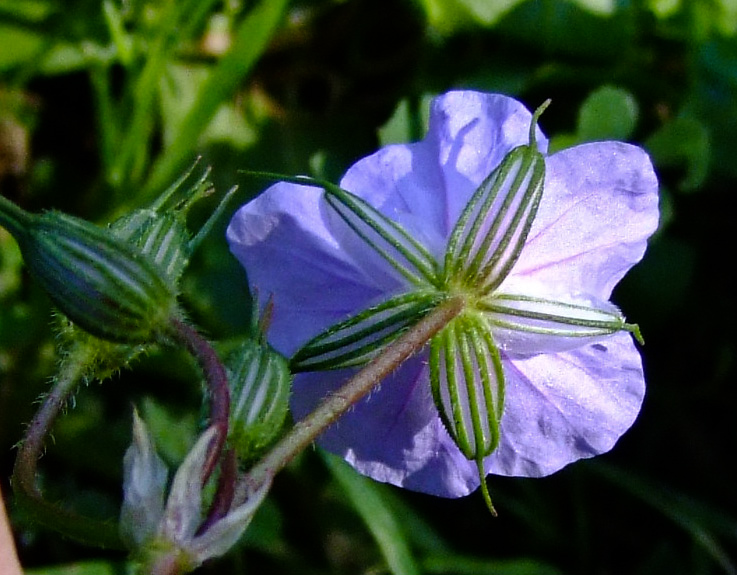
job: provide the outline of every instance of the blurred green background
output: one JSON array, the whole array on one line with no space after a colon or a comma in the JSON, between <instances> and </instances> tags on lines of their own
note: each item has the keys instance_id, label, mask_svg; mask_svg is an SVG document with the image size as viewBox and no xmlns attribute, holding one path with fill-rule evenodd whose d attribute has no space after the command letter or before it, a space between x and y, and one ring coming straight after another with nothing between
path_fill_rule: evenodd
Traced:
<instances>
[{"instance_id":1,"label":"blurred green background","mask_svg":"<svg viewBox=\"0 0 737 575\"><path fill-rule=\"evenodd\" d=\"M614 299L643 330L648 392L640 417L611 453L538 480L489 477L499 519L491 519L478 493L462 500L443 500L372 483L316 451L307 452L278 477L271 495L240 545L225 558L201 568L200 573L427 575L688 575L737 574L737 478L730 460L737 455L737 294L733 277L737 196L737 1L731 0L161 0L0 0L0 193L30 210L59 209L102 223L151 200L200 154L221 194L233 184L241 185L231 211L258 192L260 184L237 173L242 169L314 174L336 180L352 162L387 143L421 138L430 97L455 87L513 94L533 109L548 97L554 101L540 122L556 149L591 140L618 139L636 142L650 151L661 182L662 222L644 260L619 286ZM178 462L197 433L199 385L195 368L183 354L161 349L109 381L84 387L56 426L40 469L46 494L92 516L115 517L121 496L122 455L129 441L132 404L137 405L155 431L167 461ZM0 486L8 504L22 561L31 574L124 574L125 556L81 546L33 525L12 503L9 484L15 445L57 365L49 300L25 272L15 242L0 229ZM225 341L248 330L249 300L244 272L229 255L223 235L225 217L196 255L185 277L183 300L193 319L213 338ZM215 204L216 198L197 204L191 216L194 228Z\"/></svg>"}]
</instances>

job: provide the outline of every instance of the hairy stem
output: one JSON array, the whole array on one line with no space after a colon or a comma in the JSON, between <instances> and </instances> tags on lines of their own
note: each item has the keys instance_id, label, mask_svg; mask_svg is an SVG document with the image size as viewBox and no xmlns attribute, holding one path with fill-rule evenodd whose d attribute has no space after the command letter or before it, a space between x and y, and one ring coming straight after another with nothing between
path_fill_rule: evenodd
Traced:
<instances>
[{"instance_id":1,"label":"hairy stem","mask_svg":"<svg viewBox=\"0 0 737 575\"><path fill-rule=\"evenodd\" d=\"M124 548L119 536L116 521L103 522L79 515L45 499L36 482L37 464L43 450L45 440L64 405L77 386L88 365L84 358L75 357L64 362L51 390L46 396L28 428L17 453L12 480L12 484L17 501L31 516L38 523L88 545L117 549Z\"/></svg>"},{"instance_id":2,"label":"hairy stem","mask_svg":"<svg viewBox=\"0 0 737 575\"><path fill-rule=\"evenodd\" d=\"M268 482L298 454L306 448L328 427L403 363L407 359L426 345L428 341L462 311L464 304L463 298L457 297L448 300L439 306L387 347L374 359L352 377L339 389L325 398L313 412L297 423L285 437L258 463L240 480L236 496L236 504L239 504L262 485Z\"/></svg>"},{"instance_id":3,"label":"hairy stem","mask_svg":"<svg viewBox=\"0 0 737 575\"><path fill-rule=\"evenodd\" d=\"M210 400L210 425L216 427L218 431L204 467L203 484L207 482L220 459L224 447L228 432L230 405L230 395L226 371L223 365L212 346L192 327L177 318L171 320L172 336L181 344L196 358L205 378Z\"/></svg>"}]
</instances>

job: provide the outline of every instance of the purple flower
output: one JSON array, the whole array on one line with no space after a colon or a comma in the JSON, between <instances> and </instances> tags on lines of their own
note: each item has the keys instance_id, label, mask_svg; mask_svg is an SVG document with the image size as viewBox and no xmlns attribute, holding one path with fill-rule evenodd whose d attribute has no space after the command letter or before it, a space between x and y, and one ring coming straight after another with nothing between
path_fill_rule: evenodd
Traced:
<instances>
[{"instance_id":1,"label":"purple flower","mask_svg":"<svg viewBox=\"0 0 737 575\"><path fill-rule=\"evenodd\" d=\"M486 474L538 477L553 473L569 463L608 451L632 424L639 411L645 388L641 360L630 332L638 333L608 300L615 285L642 256L658 221L657 182L649 158L641 149L624 143L604 142L582 145L543 158L548 142L534 125L533 117L519 102L504 96L464 91L447 93L433 102L428 133L422 142L387 147L351 166L339 185L397 224L413 242L394 252L381 255L382 243L346 216L345 205L318 187L288 183L275 184L236 213L227 232L232 251L247 269L251 285L274 299L270 341L281 352L291 357L335 324L406 294L420 294L417 306L432 305L438 292L463 293L471 311L420 354L407 361L375 391L321 436L320 445L344 458L360 472L378 480L439 496L459 497L479 487L479 464ZM299 373L294 382L292 408L296 420L306 416L326 394L342 385L354 368ZM469 396L453 403L449 384L456 376L463 385L464 375L472 380L468 393L492 389L486 405L492 412L481 433L464 438L462 419L469 420ZM455 366L447 342L465 351ZM521 169L511 157L517 147L525 147ZM542 169L517 181L527 165ZM488 448L477 445L489 432L493 437ZM434 371L439 390L431 386L430 366ZM494 417L501 416L496 435Z\"/></svg>"}]
</instances>

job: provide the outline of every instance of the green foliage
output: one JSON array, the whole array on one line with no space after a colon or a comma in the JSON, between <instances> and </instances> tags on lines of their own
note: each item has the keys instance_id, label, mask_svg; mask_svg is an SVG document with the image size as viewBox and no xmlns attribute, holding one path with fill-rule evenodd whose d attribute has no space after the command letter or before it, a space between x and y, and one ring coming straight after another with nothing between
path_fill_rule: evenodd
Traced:
<instances>
[{"instance_id":1,"label":"green foliage","mask_svg":"<svg viewBox=\"0 0 737 575\"><path fill-rule=\"evenodd\" d=\"M624 90L609 86L603 86L591 94L584 102L579 110L577 126L577 134L581 141L591 141L608 139L615 140L627 140L632 136L637 122L638 114L638 106L636 100L631 94Z\"/></svg>"},{"instance_id":2,"label":"green foliage","mask_svg":"<svg viewBox=\"0 0 737 575\"><path fill-rule=\"evenodd\" d=\"M678 117L665 124L645 141L645 145L656 163L663 168L681 168L684 173L677 183L677 189L684 192L694 192L699 190L703 184L708 174L711 157L711 144L708 131L703 122L691 117Z\"/></svg>"},{"instance_id":3,"label":"green foliage","mask_svg":"<svg viewBox=\"0 0 737 575\"><path fill-rule=\"evenodd\" d=\"M127 572L125 566L105 561L85 561L74 563L42 568L27 570L25 575L120 575Z\"/></svg>"},{"instance_id":4,"label":"green foliage","mask_svg":"<svg viewBox=\"0 0 737 575\"><path fill-rule=\"evenodd\" d=\"M622 140L626 141L634 134L639 114L639 110L637 102L632 94L623 89L608 85L604 85L588 95L579 108L575 132L567 134L556 134L550 144L550 151L553 152L582 143L593 141L616 140Z\"/></svg>"},{"instance_id":5,"label":"green foliage","mask_svg":"<svg viewBox=\"0 0 737 575\"><path fill-rule=\"evenodd\" d=\"M33 214L56 208L101 223L148 203L200 154L218 191L239 183L239 203L259 192L264 184L238 174L238 169L304 174L336 181L350 163L384 144L418 140L424 133L430 96L456 87L506 92L535 108L548 97L554 102L540 123L554 150L600 139L622 139L644 146L653 158L662 185L661 226L645 258L614 295L641 327L648 344L642 348L650 389L639 421L601 465L576 465L544 480L494 479L494 500L501 517L491 520L479 495L458 501L438 500L371 483L330 459L328 463L308 452L280 477L238 548L200 572L333 574L364 573L599 575L616 572L649 575L735 574L737 508L728 457L735 452L734 407L737 402L737 343L732 325L736 299L730 274L737 176L737 4L732 0L503 0L253 0L0 0L0 191ZM121 459L129 439L131 402L139 406L169 463L180 461L199 432L198 377L184 357L157 348L101 386L84 388L59 422L41 464L40 482L51 495L80 510L114 511L120 503ZM2 491L8 495L12 450L58 362L48 300L26 272L15 241L0 228L0 439ZM245 275L226 250L220 220L193 255L180 285L183 308L214 340L246 335L251 327ZM11 505L10 512L24 566L34 575L124 573L125 556L77 547L35 526ZM204 198L187 213L189 229L198 229L214 209L215 200Z\"/></svg>"},{"instance_id":6,"label":"green foliage","mask_svg":"<svg viewBox=\"0 0 737 575\"><path fill-rule=\"evenodd\" d=\"M331 472L340 485L377 542L383 554L390 571L394 575L419 575L420 571L410 551L401 528L401 519L386 505L381 496L381 491L373 481L357 474L338 457L328 454L323 454L323 458Z\"/></svg>"}]
</instances>

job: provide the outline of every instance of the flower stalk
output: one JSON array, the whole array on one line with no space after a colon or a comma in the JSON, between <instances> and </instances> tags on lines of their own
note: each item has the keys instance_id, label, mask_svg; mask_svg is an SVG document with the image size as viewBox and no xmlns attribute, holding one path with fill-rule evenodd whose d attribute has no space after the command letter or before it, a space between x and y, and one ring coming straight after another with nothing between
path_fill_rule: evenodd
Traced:
<instances>
[{"instance_id":1,"label":"flower stalk","mask_svg":"<svg viewBox=\"0 0 737 575\"><path fill-rule=\"evenodd\" d=\"M29 271L38 279L60 311L59 347L63 358L60 372L20 444L12 481L19 500L39 523L88 544L113 548L124 548L114 525L77 515L47 501L36 484L37 463L56 418L80 382L105 379L123 367L147 348L159 344L182 346L195 358L204 374L210 400L210 419L215 430L203 468L202 483L206 483L220 460L227 435L229 414L229 392L225 370L210 344L183 320L177 301L178 283L191 254L210 230L236 188L231 189L195 236L191 237L186 226L186 214L193 203L212 192L208 169L191 188L183 187L193 171L194 165L149 208L133 211L104 228L58 212L30 214L0 195L0 225L8 230L17 241ZM213 509L213 517L218 514L217 505L226 506L234 483L233 475L221 474L221 480L228 478Z\"/></svg>"},{"instance_id":2,"label":"flower stalk","mask_svg":"<svg viewBox=\"0 0 737 575\"><path fill-rule=\"evenodd\" d=\"M78 361L64 363L51 389L28 427L25 437L19 445L11 481L16 499L26 512L39 524L62 533L71 538L88 545L114 549L124 549L115 523L91 519L77 514L45 499L36 482L38 462L44 447L45 440L57 417L87 371L87 365L77 357Z\"/></svg>"},{"instance_id":3,"label":"flower stalk","mask_svg":"<svg viewBox=\"0 0 737 575\"><path fill-rule=\"evenodd\" d=\"M212 346L192 327L177 318L171 318L171 336L189 352L197 361L204 375L210 402L210 427L215 427L217 431L208 455L203 476L203 484L207 482L219 461L227 438L230 406L230 395L226 371Z\"/></svg>"}]
</instances>

